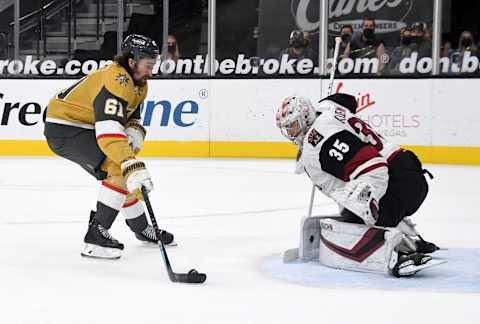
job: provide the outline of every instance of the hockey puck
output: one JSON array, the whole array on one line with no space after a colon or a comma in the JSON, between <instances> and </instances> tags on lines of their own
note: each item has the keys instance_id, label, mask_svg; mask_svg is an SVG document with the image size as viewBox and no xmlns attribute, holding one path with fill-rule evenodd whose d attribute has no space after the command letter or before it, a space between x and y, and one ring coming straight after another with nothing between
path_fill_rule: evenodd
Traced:
<instances>
[{"instance_id":1,"label":"hockey puck","mask_svg":"<svg viewBox=\"0 0 480 324\"><path fill-rule=\"evenodd\" d=\"M187 273L190 274L198 274L198 271L194 269L192 269Z\"/></svg>"}]
</instances>

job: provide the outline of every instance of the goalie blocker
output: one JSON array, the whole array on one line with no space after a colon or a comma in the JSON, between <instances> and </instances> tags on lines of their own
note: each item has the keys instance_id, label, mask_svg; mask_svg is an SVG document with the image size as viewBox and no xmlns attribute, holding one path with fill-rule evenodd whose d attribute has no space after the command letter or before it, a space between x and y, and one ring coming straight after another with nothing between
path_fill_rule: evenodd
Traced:
<instances>
[{"instance_id":1,"label":"goalie blocker","mask_svg":"<svg viewBox=\"0 0 480 324\"><path fill-rule=\"evenodd\" d=\"M400 229L387 227L372 227L361 224L347 223L336 220L330 216L322 217L308 217L303 219L300 234L300 246L298 251L288 250L283 259L287 262L297 258L303 262L317 260L322 264L334 268L348 270L389 274L398 277L411 276L423 269L446 262L440 259L433 259L430 255L416 251L407 244L411 240Z\"/></svg>"}]
</instances>

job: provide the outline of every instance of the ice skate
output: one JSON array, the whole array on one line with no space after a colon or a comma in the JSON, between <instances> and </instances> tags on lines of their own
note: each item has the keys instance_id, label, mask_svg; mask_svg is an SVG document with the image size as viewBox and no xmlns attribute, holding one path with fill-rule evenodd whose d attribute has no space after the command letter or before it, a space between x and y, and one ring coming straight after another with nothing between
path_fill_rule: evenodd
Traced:
<instances>
[{"instance_id":1,"label":"ice skate","mask_svg":"<svg viewBox=\"0 0 480 324\"><path fill-rule=\"evenodd\" d=\"M149 245L153 245L157 246L158 242L156 234L154 228L150 225L149 225L140 233L135 233L135 236L141 241ZM176 246L177 244L174 240L174 235L164 230L160 230L160 238L162 242L165 246Z\"/></svg>"},{"instance_id":2,"label":"ice skate","mask_svg":"<svg viewBox=\"0 0 480 324\"><path fill-rule=\"evenodd\" d=\"M82 256L87 257L106 259L117 259L121 257L121 252L124 248L124 245L117 240L112 237L107 230L94 219L94 212L92 212L90 218L89 227L84 239L84 241L86 244L84 248L81 253Z\"/></svg>"},{"instance_id":3,"label":"ice skate","mask_svg":"<svg viewBox=\"0 0 480 324\"><path fill-rule=\"evenodd\" d=\"M432 253L441 249L437 245L431 242L426 241L422 237L418 232L415 227L416 226L409 217L405 217L397 226L400 231L405 234L405 239L403 243L404 245L404 250L409 251L423 253Z\"/></svg>"},{"instance_id":4,"label":"ice skate","mask_svg":"<svg viewBox=\"0 0 480 324\"><path fill-rule=\"evenodd\" d=\"M447 260L439 259L434 259L429 255L421 253L414 253L408 254L400 255L398 260L396 264L392 270L392 274L396 277L409 277L414 275L421 270L445 263L447 262Z\"/></svg>"}]
</instances>

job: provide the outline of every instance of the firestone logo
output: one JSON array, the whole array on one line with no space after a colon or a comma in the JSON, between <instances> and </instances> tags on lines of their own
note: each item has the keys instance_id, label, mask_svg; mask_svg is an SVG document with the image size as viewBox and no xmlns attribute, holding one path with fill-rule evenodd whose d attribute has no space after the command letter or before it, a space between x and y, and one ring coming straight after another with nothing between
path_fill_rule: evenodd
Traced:
<instances>
[{"instance_id":1,"label":"firestone logo","mask_svg":"<svg viewBox=\"0 0 480 324\"><path fill-rule=\"evenodd\" d=\"M162 100L158 101L148 100L143 103L142 112L144 112L143 125L146 126L151 126L153 117L156 116L155 120L160 120L159 124L154 124L154 126L167 127L172 120L174 125L181 127L189 127L194 125L198 118L199 109L199 105L196 101L190 100L181 101L177 105L173 105L169 100Z\"/></svg>"},{"instance_id":2,"label":"firestone logo","mask_svg":"<svg viewBox=\"0 0 480 324\"><path fill-rule=\"evenodd\" d=\"M42 111L42 107L39 103L35 102L29 102L25 103L17 102L10 102L6 101L2 104L2 99L4 98L4 94L0 93L0 113L1 119L0 126L8 126L9 123L12 123L12 119L16 118L16 119L21 125L28 126L33 126L37 124L41 121L43 122L45 119L45 114L46 110Z\"/></svg>"},{"instance_id":3,"label":"firestone logo","mask_svg":"<svg viewBox=\"0 0 480 324\"><path fill-rule=\"evenodd\" d=\"M175 104L168 100L146 100L141 108L144 117L143 122L144 126L162 127L175 126L183 128L192 126L197 122L200 109L199 104L193 100L187 100L181 101ZM9 101L5 94L0 93L0 127L19 123L24 126L34 126L45 121L47 109L37 102L33 101L24 103L20 102Z\"/></svg>"}]
</instances>

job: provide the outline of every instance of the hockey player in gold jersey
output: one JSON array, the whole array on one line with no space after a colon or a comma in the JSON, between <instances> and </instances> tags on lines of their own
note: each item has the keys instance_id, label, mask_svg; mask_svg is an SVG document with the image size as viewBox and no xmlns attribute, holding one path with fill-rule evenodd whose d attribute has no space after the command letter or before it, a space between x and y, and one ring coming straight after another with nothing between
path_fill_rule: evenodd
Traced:
<instances>
[{"instance_id":1,"label":"hockey player in gold jersey","mask_svg":"<svg viewBox=\"0 0 480 324\"><path fill-rule=\"evenodd\" d=\"M58 93L50 101L48 105L44 132L50 149L58 155L75 162L101 182L97 203L96 212L91 212L88 230L84 240L86 244L82 256L114 259L120 257L124 246L110 235L108 231L120 210L125 216L127 224L139 240L156 244L157 239L154 229L148 223L142 206L140 189L143 185L148 191L153 190L153 182L143 162L136 159L136 155L142 148L146 132L140 121L140 105L145 98L148 90L147 81L151 76L159 51L155 41L145 36L132 34L126 37L122 45L122 53L114 59L114 63L79 80L70 87ZM164 244L173 244L173 235L165 231L161 231L161 239Z\"/></svg>"}]
</instances>

